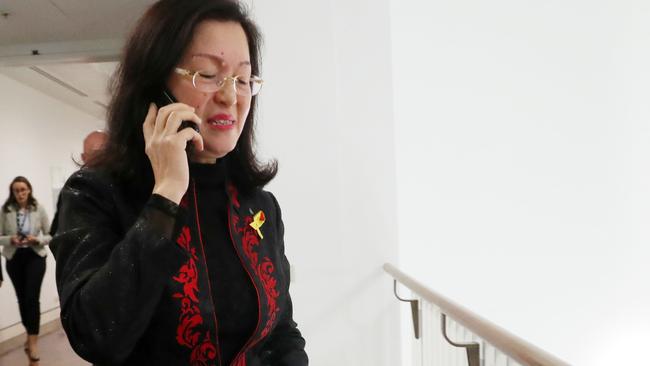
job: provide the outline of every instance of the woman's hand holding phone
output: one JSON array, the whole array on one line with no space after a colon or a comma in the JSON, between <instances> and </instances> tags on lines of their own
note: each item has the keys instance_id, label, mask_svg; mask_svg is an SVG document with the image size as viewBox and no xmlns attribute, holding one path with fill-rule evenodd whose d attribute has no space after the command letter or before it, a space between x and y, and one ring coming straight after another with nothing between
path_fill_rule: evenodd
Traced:
<instances>
[{"instance_id":1,"label":"woman's hand holding phone","mask_svg":"<svg viewBox=\"0 0 650 366\"><path fill-rule=\"evenodd\" d=\"M34 246L39 244L39 242L38 238L32 235L27 235L23 240L23 244L26 246Z\"/></svg>"},{"instance_id":2,"label":"woman's hand holding phone","mask_svg":"<svg viewBox=\"0 0 650 366\"><path fill-rule=\"evenodd\" d=\"M196 109L181 103L175 103L167 105L159 109L152 103L149 107L143 126L143 131L145 142L145 151L151 163L155 181L153 193L159 194L176 203L180 202L189 185L189 174L188 157L185 150L187 143L193 143L195 151L203 151L203 141L201 135L192 128L185 128L179 131L182 121L191 121L199 125L203 121L194 113Z\"/></svg>"},{"instance_id":3,"label":"woman's hand holding phone","mask_svg":"<svg viewBox=\"0 0 650 366\"><path fill-rule=\"evenodd\" d=\"M10 244L14 246L21 246L22 240L18 235L15 235L10 238Z\"/></svg>"}]
</instances>

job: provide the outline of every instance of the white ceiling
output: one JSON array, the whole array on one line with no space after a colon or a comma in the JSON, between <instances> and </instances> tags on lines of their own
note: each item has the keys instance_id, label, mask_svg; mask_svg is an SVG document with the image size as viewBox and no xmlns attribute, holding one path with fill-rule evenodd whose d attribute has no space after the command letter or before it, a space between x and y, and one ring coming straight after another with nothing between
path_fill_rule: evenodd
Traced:
<instances>
[{"instance_id":1,"label":"white ceiling","mask_svg":"<svg viewBox=\"0 0 650 366\"><path fill-rule=\"evenodd\" d=\"M107 82L116 66L117 62L107 62L105 63L77 63L55 64L0 68L0 73L37 90L60 101L85 112L99 119L105 119L106 106L109 101Z\"/></svg>"},{"instance_id":2,"label":"white ceiling","mask_svg":"<svg viewBox=\"0 0 650 366\"><path fill-rule=\"evenodd\" d=\"M35 43L88 40L110 38L122 38L136 19L142 14L145 8L154 2L153 0L6 0L0 2L0 13L9 13L8 18L0 17L0 46L30 43Z\"/></svg>"},{"instance_id":3,"label":"white ceiling","mask_svg":"<svg viewBox=\"0 0 650 366\"><path fill-rule=\"evenodd\" d=\"M0 73L29 86L100 119L105 119L105 106L108 102L107 82L114 70L126 35L135 21L154 0L0 0ZM39 55L32 55L33 50L38 50ZM2 16L5 12L10 14L6 17Z\"/></svg>"}]
</instances>

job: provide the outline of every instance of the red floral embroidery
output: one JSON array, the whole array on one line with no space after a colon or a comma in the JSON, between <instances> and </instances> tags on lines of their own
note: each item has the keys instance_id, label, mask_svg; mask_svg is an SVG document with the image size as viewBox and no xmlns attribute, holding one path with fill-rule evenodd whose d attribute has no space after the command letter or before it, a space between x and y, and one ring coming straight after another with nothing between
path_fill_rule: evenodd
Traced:
<instances>
[{"instance_id":1,"label":"red floral embroidery","mask_svg":"<svg viewBox=\"0 0 650 366\"><path fill-rule=\"evenodd\" d=\"M194 331L196 327L202 324L203 320L200 314L195 313L193 314L189 314L180 318L180 322L177 330L177 334L176 339L179 344L185 347L192 348L199 342L200 333ZM192 307L192 311L199 310Z\"/></svg>"},{"instance_id":2,"label":"red floral embroidery","mask_svg":"<svg viewBox=\"0 0 650 366\"><path fill-rule=\"evenodd\" d=\"M210 340L209 332L207 332L203 342L194 348L191 355L191 359L190 364L193 366L198 366L213 365L210 361L214 360L217 355L217 351L214 345Z\"/></svg>"},{"instance_id":3,"label":"red floral embroidery","mask_svg":"<svg viewBox=\"0 0 650 366\"><path fill-rule=\"evenodd\" d=\"M179 299L181 304L179 321L176 338L178 344L191 349L190 365L195 366L207 366L209 361L213 361L217 354L216 346L211 342L209 331L204 336L201 331L197 329L203 322L203 318L200 312L198 296L198 277L196 263L197 258L195 248L191 247L191 236L189 227L184 226L177 240L177 244L187 251L190 255L189 259L179 270L178 274L172 278L177 282L183 285L183 291L172 294L173 298Z\"/></svg>"},{"instance_id":4,"label":"red floral embroidery","mask_svg":"<svg viewBox=\"0 0 650 366\"><path fill-rule=\"evenodd\" d=\"M187 263L183 265L179 271L178 275L172 278L177 282L183 284L183 294L173 294L175 298L184 298L186 297L195 303L198 303L198 283L196 263L192 258ZM180 297L176 296L180 295Z\"/></svg>"},{"instance_id":5,"label":"red floral embroidery","mask_svg":"<svg viewBox=\"0 0 650 366\"><path fill-rule=\"evenodd\" d=\"M185 226L181 229L181 233L180 233L178 238L177 239L177 244L178 244L184 249L189 252L190 250L190 243L191 237L189 227Z\"/></svg>"},{"instance_id":6,"label":"red floral embroidery","mask_svg":"<svg viewBox=\"0 0 650 366\"><path fill-rule=\"evenodd\" d=\"M254 269L257 267L258 259L258 254L254 251L254 247L259 245L260 241L258 236L255 230L250 227L250 224L253 220L252 216L246 216L244 219L244 227L236 229L242 234L243 249L245 254L251 263Z\"/></svg>"},{"instance_id":7,"label":"red floral embroidery","mask_svg":"<svg viewBox=\"0 0 650 366\"><path fill-rule=\"evenodd\" d=\"M277 304L277 300L279 293L276 288L277 284L277 280L272 275L275 269L273 264L269 257L264 257L260 264L258 254L255 249L260 243L259 237L254 229L249 225L253 220L252 216L245 216L241 228L237 224L240 218L233 214L231 218L235 230L242 235L243 250L251 265L254 270L255 275L259 278L263 285L265 294L267 298L267 311L268 319L261 334L260 339L268 335L272 326L276 320L280 309Z\"/></svg>"},{"instance_id":8,"label":"red floral embroidery","mask_svg":"<svg viewBox=\"0 0 650 366\"><path fill-rule=\"evenodd\" d=\"M268 257L265 257L262 262L257 268L257 272L264 287L264 289L268 299L267 311L269 318L261 334L261 337L266 337L270 331L271 326L275 322L280 308L277 305L277 298L279 294L276 288L277 280L271 275L274 271L274 265Z\"/></svg>"},{"instance_id":9,"label":"red floral embroidery","mask_svg":"<svg viewBox=\"0 0 650 366\"><path fill-rule=\"evenodd\" d=\"M227 189L231 200L235 207L238 208L240 207L240 204L238 200L238 191L234 185L232 184L228 184Z\"/></svg>"}]
</instances>

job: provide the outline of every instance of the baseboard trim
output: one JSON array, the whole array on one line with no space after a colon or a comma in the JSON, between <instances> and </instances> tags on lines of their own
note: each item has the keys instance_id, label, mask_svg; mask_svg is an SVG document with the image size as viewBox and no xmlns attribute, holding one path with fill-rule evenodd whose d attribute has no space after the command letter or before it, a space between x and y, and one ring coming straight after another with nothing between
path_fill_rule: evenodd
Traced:
<instances>
[{"instance_id":1,"label":"baseboard trim","mask_svg":"<svg viewBox=\"0 0 650 366\"><path fill-rule=\"evenodd\" d=\"M0 356L4 355L18 348L22 347L25 342L26 338L26 334L22 333L6 340L0 342ZM40 329L39 336L43 336L50 333L60 330L63 327L58 316L57 318L45 323L41 324Z\"/></svg>"}]
</instances>

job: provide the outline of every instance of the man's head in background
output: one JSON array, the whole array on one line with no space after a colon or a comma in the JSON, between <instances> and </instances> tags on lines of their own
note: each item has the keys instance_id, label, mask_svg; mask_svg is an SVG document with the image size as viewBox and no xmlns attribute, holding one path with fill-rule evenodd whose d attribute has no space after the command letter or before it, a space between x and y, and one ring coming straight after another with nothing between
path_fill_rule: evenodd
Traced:
<instances>
[{"instance_id":1,"label":"man's head in background","mask_svg":"<svg viewBox=\"0 0 650 366\"><path fill-rule=\"evenodd\" d=\"M96 130L87 135L83 142L83 152L81 155L82 162L87 165L97 154L103 147L109 135L104 131Z\"/></svg>"}]
</instances>

